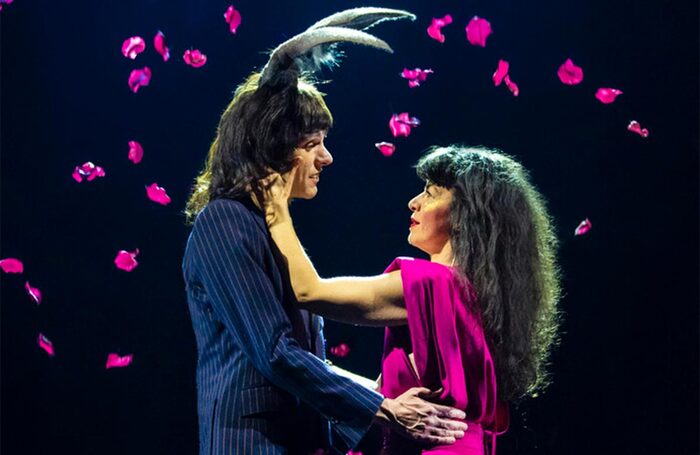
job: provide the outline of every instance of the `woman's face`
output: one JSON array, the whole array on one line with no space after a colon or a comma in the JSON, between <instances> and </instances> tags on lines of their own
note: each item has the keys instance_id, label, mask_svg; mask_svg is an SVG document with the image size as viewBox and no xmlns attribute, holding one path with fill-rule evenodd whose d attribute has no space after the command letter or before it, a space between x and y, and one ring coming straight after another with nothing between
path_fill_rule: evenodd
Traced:
<instances>
[{"instance_id":1,"label":"woman's face","mask_svg":"<svg viewBox=\"0 0 700 455\"><path fill-rule=\"evenodd\" d=\"M431 255L440 253L450 239L450 208L453 196L452 191L446 188L432 184L427 184L424 191L409 201L408 207L413 213L411 217L411 224L409 230L408 243Z\"/></svg>"}]
</instances>

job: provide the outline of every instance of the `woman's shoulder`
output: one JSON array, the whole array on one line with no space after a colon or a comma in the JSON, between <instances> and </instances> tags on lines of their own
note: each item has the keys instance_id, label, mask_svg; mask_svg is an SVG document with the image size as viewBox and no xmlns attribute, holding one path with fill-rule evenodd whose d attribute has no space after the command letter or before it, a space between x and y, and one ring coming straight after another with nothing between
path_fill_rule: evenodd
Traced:
<instances>
[{"instance_id":1,"label":"woman's shoulder","mask_svg":"<svg viewBox=\"0 0 700 455\"><path fill-rule=\"evenodd\" d=\"M402 270L402 276L417 279L431 281L446 281L459 280L458 271L453 267L423 259L410 257L396 257L384 272L387 273L398 270Z\"/></svg>"}]
</instances>

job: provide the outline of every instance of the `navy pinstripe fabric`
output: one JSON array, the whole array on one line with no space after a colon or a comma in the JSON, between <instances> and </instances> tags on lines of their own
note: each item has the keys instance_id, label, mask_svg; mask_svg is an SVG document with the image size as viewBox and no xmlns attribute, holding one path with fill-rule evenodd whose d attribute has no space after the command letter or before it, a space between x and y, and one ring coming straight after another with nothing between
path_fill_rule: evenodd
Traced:
<instances>
[{"instance_id":1,"label":"navy pinstripe fabric","mask_svg":"<svg viewBox=\"0 0 700 455\"><path fill-rule=\"evenodd\" d=\"M311 452L327 445L323 416L334 423L334 429L347 447L353 448L365 433L383 397L333 373L323 361L322 319L298 309L286 274L279 271L284 265L270 238L261 212L248 201L219 199L210 203L198 216L188 241L183 262L188 301L198 348L197 380L200 439L200 454L290 454Z\"/></svg>"}]
</instances>

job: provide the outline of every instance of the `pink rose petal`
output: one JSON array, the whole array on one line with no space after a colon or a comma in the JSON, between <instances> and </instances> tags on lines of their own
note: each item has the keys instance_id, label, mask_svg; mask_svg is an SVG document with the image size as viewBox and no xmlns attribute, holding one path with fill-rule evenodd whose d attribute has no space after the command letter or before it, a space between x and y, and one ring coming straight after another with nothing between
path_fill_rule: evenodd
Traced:
<instances>
[{"instance_id":1,"label":"pink rose petal","mask_svg":"<svg viewBox=\"0 0 700 455\"><path fill-rule=\"evenodd\" d=\"M330 348L330 353L335 356L340 357L345 357L349 354L350 350L349 346L344 343L342 343L337 346L333 347Z\"/></svg>"},{"instance_id":2,"label":"pink rose petal","mask_svg":"<svg viewBox=\"0 0 700 455\"><path fill-rule=\"evenodd\" d=\"M0 11L2 11L3 4L4 5L8 5L12 3L14 1L12 0L0 0Z\"/></svg>"},{"instance_id":3,"label":"pink rose petal","mask_svg":"<svg viewBox=\"0 0 700 455\"><path fill-rule=\"evenodd\" d=\"M645 138L649 136L649 131L645 128L641 128L641 126L638 122L633 120L629 124L627 128L628 130L638 134L643 137Z\"/></svg>"},{"instance_id":4,"label":"pink rose petal","mask_svg":"<svg viewBox=\"0 0 700 455\"><path fill-rule=\"evenodd\" d=\"M15 258L7 258L0 260L0 268L6 273L18 273L20 274L24 272L23 264L21 261Z\"/></svg>"},{"instance_id":5,"label":"pink rose petal","mask_svg":"<svg viewBox=\"0 0 700 455\"><path fill-rule=\"evenodd\" d=\"M88 181L92 181L98 177L105 177L105 172L103 168L99 166L97 166L91 162L87 162L83 164L74 168L74 172L72 174L73 179L80 183L85 179Z\"/></svg>"},{"instance_id":6,"label":"pink rose petal","mask_svg":"<svg viewBox=\"0 0 700 455\"><path fill-rule=\"evenodd\" d=\"M158 31L154 38L154 46L156 50L162 57L164 61L168 61L170 57L169 48L165 44L165 39L164 34L160 31Z\"/></svg>"},{"instance_id":7,"label":"pink rose petal","mask_svg":"<svg viewBox=\"0 0 700 455\"><path fill-rule=\"evenodd\" d=\"M195 67L193 68L198 68L202 66L206 63L207 59L206 55L202 53L196 49L194 50L186 50L183 56L184 61L190 66Z\"/></svg>"},{"instance_id":8,"label":"pink rose petal","mask_svg":"<svg viewBox=\"0 0 700 455\"><path fill-rule=\"evenodd\" d=\"M486 20L475 15L470 21L465 29L468 41L473 45L483 47L485 47L487 38L492 32L491 24Z\"/></svg>"},{"instance_id":9,"label":"pink rose petal","mask_svg":"<svg viewBox=\"0 0 700 455\"><path fill-rule=\"evenodd\" d=\"M135 69L131 72L128 80L128 84L133 93L137 93L138 89L143 86L148 86L150 82L151 78L151 71L149 67L145 66L144 68L140 69Z\"/></svg>"},{"instance_id":10,"label":"pink rose petal","mask_svg":"<svg viewBox=\"0 0 700 455\"><path fill-rule=\"evenodd\" d=\"M620 90L612 88L599 88L596 93L595 96L599 101L605 104L609 104L614 102L617 96L624 93Z\"/></svg>"},{"instance_id":11,"label":"pink rose petal","mask_svg":"<svg viewBox=\"0 0 700 455\"><path fill-rule=\"evenodd\" d=\"M143 38L139 36L135 36L129 38L124 41L121 49L124 56L133 60L137 57L137 55L144 51L146 46L145 42Z\"/></svg>"},{"instance_id":12,"label":"pink rose petal","mask_svg":"<svg viewBox=\"0 0 700 455\"><path fill-rule=\"evenodd\" d=\"M414 117L409 117L408 113L404 112L404 113L392 115L389 124L392 134L395 138L401 136L406 137L411 133L411 127L419 126L420 122L419 119Z\"/></svg>"},{"instance_id":13,"label":"pink rose petal","mask_svg":"<svg viewBox=\"0 0 700 455\"><path fill-rule=\"evenodd\" d=\"M346 455L362 455L364 454L360 451L357 451L349 450Z\"/></svg>"},{"instance_id":14,"label":"pink rose petal","mask_svg":"<svg viewBox=\"0 0 700 455\"><path fill-rule=\"evenodd\" d=\"M576 85L582 82L583 78L583 72L582 68L577 66L573 63L571 59L567 59L559 68L557 74L562 83L569 85Z\"/></svg>"},{"instance_id":15,"label":"pink rose petal","mask_svg":"<svg viewBox=\"0 0 700 455\"><path fill-rule=\"evenodd\" d=\"M404 69L400 76L408 80L409 87L413 88L418 86L427 79L428 74L432 74L434 70L430 69L424 69L416 68L412 70L405 68Z\"/></svg>"},{"instance_id":16,"label":"pink rose petal","mask_svg":"<svg viewBox=\"0 0 700 455\"><path fill-rule=\"evenodd\" d=\"M28 281L26 281L25 284L25 288L28 294L37 305L41 304L42 296L41 292L38 288L32 287Z\"/></svg>"},{"instance_id":17,"label":"pink rose petal","mask_svg":"<svg viewBox=\"0 0 700 455\"><path fill-rule=\"evenodd\" d=\"M427 28L427 32L430 37L436 40L441 43L444 43L445 37L441 31L442 27L452 23L452 16L448 14L441 18L432 18L431 25Z\"/></svg>"},{"instance_id":18,"label":"pink rose petal","mask_svg":"<svg viewBox=\"0 0 700 455\"><path fill-rule=\"evenodd\" d=\"M138 248L131 252L124 250L120 250L117 255L114 261L116 267L127 272L130 272L138 266L138 263L135 257L140 253Z\"/></svg>"},{"instance_id":19,"label":"pink rose petal","mask_svg":"<svg viewBox=\"0 0 700 455\"><path fill-rule=\"evenodd\" d=\"M592 226L592 225L588 218L585 219L585 220L581 222L575 230L574 235L577 236L585 234L591 230Z\"/></svg>"},{"instance_id":20,"label":"pink rose petal","mask_svg":"<svg viewBox=\"0 0 700 455\"><path fill-rule=\"evenodd\" d=\"M171 201L170 197L167 194L165 189L157 185L157 183L154 183L147 187L146 186L147 195L149 199L162 205L168 205Z\"/></svg>"},{"instance_id":21,"label":"pink rose petal","mask_svg":"<svg viewBox=\"0 0 700 455\"><path fill-rule=\"evenodd\" d=\"M130 160L135 164L140 163L143 157L144 153L143 149L139 142L135 141L129 141L128 143L129 147L128 158Z\"/></svg>"},{"instance_id":22,"label":"pink rose petal","mask_svg":"<svg viewBox=\"0 0 700 455\"><path fill-rule=\"evenodd\" d=\"M51 341L46 337L43 334L39 333L37 341L40 348L44 350L49 356L53 357L55 354L53 345Z\"/></svg>"},{"instance_id":23,"label":"pink rose petal","mask_svg":"<svg viewBox=\"0 0 700 455\"><path fill-rule=\"evenodd\" d=\"M508 73L509 69L509 63L504 60L499 60L497 69L493 75L492 78L495 86L499 86L502 82L505 77Z\"/></svg>"},{"instance_id":24,"label":"pink rose petal","mask_svg":"<svg viewBox=\"0 0 700 455\"><path fill-rule=\"evenodd\" d=\"M395 145L389 142L378 142L380 143L375 143L375 147L385 156L388 157L392 156L395 150Z\"/></svg>"},{"instance_id":25,"label":"pink rose petal","mask_svg":"<svg viewBox=\"0 0 700 455\"><path fill-rule=\"evenodd\" d=\"M117 355L119 354L113 353L108 354L105 369L115 368L119 368L126 367L131 364L133 358L133 354L122 356Z\"/></svg>"},{"instance_id":26,"label":"pink rose petal","mask_svg":"<svg viewBox=\"0 0 700 455\"><path fill-rule=\"evenodd\" d=\"M230 32L234 34L237 32L237 28L241 23L241 16L239 12L235 9L233 5L230 5L227 9L224 15L226 22L229 24Z\"/></svg>"},{"instance_id":27,"label":"pink rose petal","mask_svg":"<svg viewBox=\"0 0 700 455\"><path fill-rule=\"evenodd\" d=\"M517 97L519 94L519 89L516 83L511 80L509 75L505 75L504 80L505 84L512 94Z\"/></svg>"}]
</instances>

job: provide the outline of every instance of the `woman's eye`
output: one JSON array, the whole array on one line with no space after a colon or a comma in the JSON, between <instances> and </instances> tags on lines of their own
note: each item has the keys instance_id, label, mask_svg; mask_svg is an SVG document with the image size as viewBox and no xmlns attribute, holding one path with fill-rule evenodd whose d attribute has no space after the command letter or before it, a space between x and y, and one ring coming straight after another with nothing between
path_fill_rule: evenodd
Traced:
<instances>
[{"instance_id":1,"label":"woman's eye","mask_svg":"<svg viewBox=\"0 0 700 455\"><path fill-rule=\"evenodd\" d=\"M313 148L317 145L314 143L310 143L306 144L305 148L308 150L314 149Z\"/></svg>"}]
</instances>

